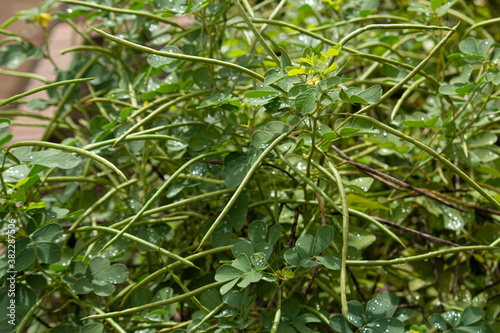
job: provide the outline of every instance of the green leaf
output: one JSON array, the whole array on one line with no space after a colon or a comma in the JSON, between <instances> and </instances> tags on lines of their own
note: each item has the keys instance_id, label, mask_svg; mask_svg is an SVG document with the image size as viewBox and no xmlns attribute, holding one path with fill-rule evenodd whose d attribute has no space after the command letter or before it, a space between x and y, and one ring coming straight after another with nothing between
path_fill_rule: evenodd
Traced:
<instances>
[{"instance_id":1,"label":"green leaf","mask_svg":"<svg viewBox=\"0 0 500 333\"><path fill-rule=\"evenodd\" d=\"M195 83L200 89L204 89L205 90L210 88L212 83L212 82L209 71L207 67L200 67L193 72L193 79Z\"/></svg>"},{"instance_id":2,"label":"green leaf","mask_svg":"<svg viewBox=\"0 0 500 333\"><path fill-rule=\"evenodd\" d=\"M258 253L260 252L265 254L265 259L268 260L272 254L273 250L273 246L270 244L266 242L261 242L256 244L255 243L254 250L257 254Z\"/></svg>"},{"instance_id":3,"label":"green leaf","mask_svg":"<svg viewBox=\"0 0 500 333\"><path fill-rule=\"evenodd\" d=\"M220 225L215 229L212 235L212 244L214 247L218 247L226 245L230 240L231 239L232 231L231 223L226 217L225 219L221 221Z\"/></svg>"},{"instance_id":4,"label":"green leaf","mask_svg":"<svg viewBox=\"0 0 500 333\"><path fill-rule=\"evenodd\" d=\"M212 310L222 303L222 299L220 296L219 292L215 289L210 289L200 295L200 303L204 306L210 310Z\"/></svg>"},{"instance_id":5,"label":"green leaf","mask_svg":"<svg viewBox=\"0 0 500 333\"><path fill-rule=\"evenodd\" d=\"M89 323L91 324L87 324L81 328L81 333L100 333L104 332L104 327L102 324L98 323Z\"/></svg>"},{"instance_id":6,"label":"green leaf","mask_svg":"<svg viewBox=\"0 0 500 333\"><path fill-rule=\"evenodd\" d=\"M106 297L111 295L116 290L115 286L104 281L97 280L93 280L92 283L93 290L96 295Z\"/></svg>"},{"instance_id":7,"label":"green leaf","mask_svg":"<svg viewBox=\"0 0 500 333\"><path fill-rule=\"evenodd\" d=\"M218 269L215 275L215 280L219 282L223 282L228 281L234 279L238 279L244 272L241 270L233 266L228 264L224 264Z\"/></svg>"},{"instance_id":8,"label":"green leaf","mask_svg":"<svg viewBox=\"0 0 500 333\"><path fill-rule=\"evenodd\" d=\"M315 238L311 235L307 234L302 236L297 240L296 245L297 250L303 259L307 259L311 257L313 253L313 249L314 243Z\"/></svg>"},{"instance_id":9,"label":"green leaf","mask_svg":"<svg viewBox=\"0 0 500 333\"><path fill-rule=\"evenodd\" d=\"M267 267L267 264L265 260L263 259L266 257L265 253L261 252L256 252L250 257L253 266L257 269L263 269Z\"/></svg>"},{"instance_id":10,"label":"green leaf","mask_svg":"<svg viewBox=\"0 0 500 333\"><path fill-rule=\"evenodd\" d=\"M446 0L431 0L431 9L434 11L436 11L440 6L446 2Z\"/></svg>"},{"instance_id":11,"label":"green leaf","mask_svg":"<svg viewBox=\"0 0 500 333\"><path fill-rule=\"evenodd\" d=\"M377 329L377 332L404 333L404 324L400 321L398 319L392 318L384 318L368 324L369 327L373 327Z\"/></svg>"},{"instance_id":12,"label":"green leaf","mask_svg":"<svg viewBox=\"0 0 500 333\"><path fill-rule=\"evenodd\" d=\"M329 247L334 237L334 231L332 227L328 225L323 225L318 231L314 240L313 250L312 251L312 255L317 255Z\"/></svg>"},{"instance_id":13,"label":"green leaf","mask_svg":"<svg viewBox=\"0 0 500 333\"><path fill-rule=\"evenodd\" d=\"M238 309L239 308L243 306L245 299L240 291L232 291L224 296L223 298L223 302L228 305Z\"/></svg>"},{"instance_id":14,"label":"green leaf","mask_svg":"<svg viewBox=\"0 0 500 333\"><path fill-rule=\"evenodd\" d=\"M103 281L113 284L117 284L125 282L128 277L128 270L126 266L122 264L114 264L101 271L94 275L94 280Z\"/></svg>"},{"instance_id":15,"label":"green leaf","mask_svg":"<svg viewBox=\"0 0 500 333\"><path fill-rule=\"evenodd\" d=\"M397 309L393 317L397 319L402 322L404 322L412 318L416 315L416 312L413 310L406 308L400 308L398 309Z\"/></svg>"},{"instance_id":16,"label":"green leaf","mask_svg":"<svg viewBox=\"0 0 500 333\"><path fill-rule=\"evenodd\" d=\"M261 243L266 241L267 233L267 225L262 221L258 220L251 223L248 228L248 236L250 240L251 240L253 244Z\"/></svg>"},{"instance_id":17,"label":"green leaf","mask_svg":"<svg viewBox=\"0 0 500 333\"><path fill-rule=\"evenodd\" d=\"M388 301L389 302L389 306L385 313L384 317L388 318L392 318L397 309L399 304L399 300L397 296L393 293L391 292L383 292L379 294L378 294L376 298L377 299L384 299Z\"/></svg>"},{"instance_id":18,"label":"green leaf","mask_svg":"<svg viewBox=\"0 0 500 333\"><path fill-rule=\"evenodd\" d=\"M246 254L239 254L237 258L235 259L231 265L244 273L249 273L251 270L252 269L250 261Z\"/></svg>"},{"instance_id":19,"label":"green leaf","mask_svg":"<svg viewBox=\"0 0 500 333\"><path fill-rule=\"evenodd\" d=\"M301 258L296 248L291 248L286 251L284 255L285 260L291 265L294 266L296 266L300 264Z\"/></svg>"},{"instance_id":20,"label":"green leaf","mask_svg":"<svg viewBox=\"0 0 500 333\"><path fill-rule=\"evenodd\" d=\"M462 318L462 317L461 313L455 310L451 310L443 313L441 315L445 321L453 327L455 328L456 327L459 325Z\"/></svg>"},{"instance_id":21,"label":"green leaf","mask_svg":"<svg viewBox=\"0 0 500 333\"><path fill-rule=\"evenodd\" d=\"M79 161L77 157L69 153L59 153L54 150L44 150L46 151L35 152L28 154L23 160L27 162L44 166L51 168L57 167L63 169L71 169L79 165Z\"/></svg>"},{"instance_id":22,"label":"green leaf","mask_svg":"<svg viewBox=\"0 0 500 333\"><path fill-rule=\"evenodd\" d=\"M246 175L248 170L247 157L246 153L240 152L230 152L224 159L224 168L222 172L222 177L225 183L228 188L235 188L239 185Z\"/></svg>"},{"instance_id":23,"label":"green leaf","mask_svg":"<svg viewBox=\"0 0 500 333\"><path fill-rule=\"evenodd\" d=\"M321 264L317 261L308 259L302 259L300 262L300 266L307 268L311 268L319 265Z\"/></svg>"},{"instance_id":24,"label":"green leaf","mask_svg":"<svg viewBox=\"0 0 500 333\"><path fill-rule=\"evenodd\" d=\"M62 228L59 224L55 223L51 223L34 232L31 236L32 239L36 242L52 242L56 240L61 236L63 232Z\"/></svg>"},{"instance_id":25,"label":"green leaf","mask_svg":"<svg viewBox=\"0 0 500 333\"><path fill-rule=\"evenodd\" d=\"M93 257L90 261L87 268L86 272L86 276L90 278L93 278L102 271L106 269L110 266L110 262L106 259L101 257Z\"/></svg>"},{"instance_id":26,"label":"green leaf","mask_svg":"<svg viewBox=\"0 0 500 333\"><path fill-rule=\"evenodd\" d=\"M373 14L377 12L379 4L379 0L363 0L359 13L360 17L365 17L365 16Z\"/></svg>"},{"instance_id":27,"label":"green leaf","mask_svg":"<svg viewBox=\"0 0 500 333\"><path fill-rule=\"evenodd\" d=\"M276 243L280 238L283 231L283 227L277 223L269 228L268 239L268 243L274 246Z\"/></svg>"},{"instance_id":28,"label":"green leaf","mask_svg":"<svg viewBox=\"0 0 500 333\"><path fill-rule=\"evenodd\" d=\"M284 123L279 121L271 121L262 129L254 133L252 137L252 145L257 148L264 148L268 143L276 138L280 135L290 130L290 127Z\"/></svg>"},{"instance_id":29,"label":"green leaf","mask_svg":"<svg viewBox=\"0 0 500 333\"><path fill-rule=\"evenodd\" d=\"M438 314L431 314L433 315L429 316L427 320L428 320L430 324L439 329L443 331L447 330L447 326L446 322L442 316Z\"/></svg>"},{"instance_id":30,"label":"green leaf","mask_svg":"<svg viewBox=\"0 0 500 333\"><path fill-rule=\"evenodd\" d=\"M37 257L40 262L50 264L55 264L60 260L62 255L62 251L61 247L57 244L49 242L37 242L34 244L35 248Z\"/></svg>"},{"instance_id":31,"label":"green leaf","mask_svg":"<svg viewBox=\"0 0 500 333\"><path fill-rule=\"evenodd\" d=\"M363 99L368 103L371 104L375 104L379 102L381 98L383 90L382 90L381 86L378 85L372 86L366 90L356 95L359 97Z\"/></svg>"},{"instance_id":32,"label":"green leaf","mask_svg":"<svg viewBox=\"0 0 500 333\"><path fill-rule=\"evenodd\" d=\"M86 278L80 278L71 285L77 294L87 294L93 291L93 286L91 282Z\"/></svg>"},{"instance_id":33,"label":"green leaf","mask_svg":"<svg viewBox=\"0 0 500 333\"><path fill-rule=\"evenodd\" d=\"M461 325L466 326L473 324L482 319L484 312L481 308L470 306L463 311L462 317L462 321Z\"/></svg>"},{"instance_id":34,"label":"green leaf","mask_svg":"<svg viewBox=\"0 0 500 333\"><path fill-rule=\"evenodd\" d=\"M334 257L320 256L315 257L320 261L321 265L322 264L327 268L331 270L340 270L341 268L341 259Z\"/></svg>"},{"instance_id":35,"label":"green leaf","mask_svg":"<svg viewBox=\"0 0 500 333\"><path fill-rule=\"evenodd\" d=\"M382 318L386 311L390 308L391 304L390 304L389 300L376 298L371 300L367 302L366 309L365 322L370 323Z\"/></svg>"},{"instance_id":36,"label":"green leaf","mask_svg":"<svg viewBox=\"0 0 500 333\"><path fill-rule=\"evenodd\" d=\"M330 327L335 331L341 333L351 333L353 332L348 322L343 316L339 315L335 315L330 318L329 323Z\"/></svg>"},{"instance_id":37,"label":"green leaf","mask_svg":"<svg viewBox=\"0 0 500 333\"><path fill-rule=\"evenodd\" d=\"M235 286L238 281L238 277L237 279L232 280L225 284L220 288L220 292L223 296L224 295L228 292Z\"/></svg>"},{"instance_id":38,"label":"green leaf","mask_svg":"<svg viewBox=\"0 0 500 333\"><path fill-rule=\"evenodd\" d=\"M301 310L301 306L299 302L299 301L294 298L288 298L282 302L281 309L282 310L281 314L281 318L286 322L290 322L299 314Z\"/></svg>"},{"instance_id":39,"label":"green leaf","mask_svg":"<svg viewBox=\"0 0 500 333\"><path fill-rule=\"evenodd\" d=\"M237 241L239 242L235 244L234 244L231 250L233 255L236 257L240 254L242 253L247 255L247 257L251 257L251 255L255 252L252 243L246 240L241 239Z\"/></svg>"},{"instance_id":40,"label":"green leaf","mask_svg":"<svg viewBox=\"0 0 500 333\"><path fill-rule=\"evenodd\" d=\"M249 202L248 196L242 193L238 198L228 213L228 216L231 223L232 228L237 232L241 231L246 221Z\"/></svg>"},{"instance_id":41,"label":"green leaf","mask_svg":"<svg viewBox=\"0 0 500 333\"><path fill-rule=\"evenodd\" d=\"M44 276L36 274L34 274L26 276L26 281L31 288L37 290L43 290L47 284L47 280Z\"/></svg>"},{"instance_id":42,"label":"green leaf","mask_svg":"<svg viewBox=\"0 0 500 333\"><path fill-rule=\"evenodd\" d=\"M360 250L361 250L372 244L376 239L376 237L370 230L355 227L351 227L349 231L349 237L348 244Z\"/></svg>"},{"instance_id":43,"label":"green leaf","mask_svg":"<svg viewBox=\"0 0 500 333\"><path fill-rule=\"evenodd\" d=\"M290 66L292 66L292 63L287 52L286 51L283 47L279 47L279 48L281 52L281 68L284 69Z\"/></svg>"},{"instance_id":44,"label":"green leaf","mask_svg":"<svg viewBox=\"0 0 500 333\"><path fill-rule=\"evenodd\" d=\"M308 114L312 112L316 109L316 103L315 90L311 89L310 89L303 92L295 98L295 106L298 112L302 114Z\"/></svg>"}]
</instances>

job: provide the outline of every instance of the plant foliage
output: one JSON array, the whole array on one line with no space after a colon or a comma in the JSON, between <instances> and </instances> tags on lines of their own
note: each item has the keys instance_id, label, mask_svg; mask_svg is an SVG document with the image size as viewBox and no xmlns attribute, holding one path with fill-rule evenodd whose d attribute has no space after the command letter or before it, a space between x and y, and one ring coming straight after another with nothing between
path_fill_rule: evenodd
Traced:
<instances>
[{"instance_id":1,"label":"plant foliage","mask_svg":"<svg viewBox=\"0 0 500 333\"><path fill-rule=\"evenodd\" d=\"M0 102L1 191L0 200L5 255L0 258L0 309L16 303L15 320L2 315L0 324L2 331L55 332L333 332L348 333L499 332L500 179L499 116L500 54L497 9L461 1L298 0L284 1L211 0L45 1L40 7L20 13L1 26L0 65L8 67L0 73L41 80L45 85ZM26 60L51 59L50 43L40 48L8 30L13 21L42 25L48 37L56 25L70 25L83 42L63 52L75 55L69 69L56 67L56 81L15 70ZM15 142L9 131L21 113L34 119L27 124L46 127L41 141ZM45 99L24 99L43 89L48 93ZM47 118L36 113L50 108L55 116Z\"/></svg>"}]
</instances>

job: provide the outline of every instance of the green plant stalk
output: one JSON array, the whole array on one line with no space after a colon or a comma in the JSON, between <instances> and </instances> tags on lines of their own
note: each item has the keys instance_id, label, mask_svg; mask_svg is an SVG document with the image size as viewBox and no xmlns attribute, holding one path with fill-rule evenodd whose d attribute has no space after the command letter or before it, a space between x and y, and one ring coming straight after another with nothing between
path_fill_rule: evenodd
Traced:
<instances>
[{"instance_id":1,"label":"green plant stalk","mask_svg":"<svg viewBox=\"0 0 500 333\"><path fill-rule=\"evenodd\" d=\"M70 0L62 0L61 2L66 4L70 4L83 6L102 10L114 13L123 14L134 15L147 18L173 26L182 29L182 27L177 23L157 15L151 14L152 13L142 11L125 9L100 5L93 3L86 2L82 1Z\"/></svg>"},{"instance_id":2,"label":"green plant stalk","mask_svg":"<svg viewBox=\"0 0 500 333\"><path fill-rule=\"evenodd\" d=\"M420 141L399 131L394 129L390 126L386 125L379 121L370 117L364 115L354 114L350 116L352 116L360 118L368 121L372 123L382 129L396 136L414 144L422 150L431 155L440 161L457 174L467 183L472 187L498 209L500 209L500 204L490 195L484 190L466 174L452 163L431 148Z\"/></svg>"},{"instance_id":3,"label":"green plant stalk","mask_svg":"<svg viewBox=\"0 0 500 333\"><path fill-rule=\"evenodd\" d=\"M280 60L264 39L250 19L238 0L233 0L233 2L243 18L247 25L252 31L257 39L264 49L271 57L276 63L280 68L281 64Z\"/></svg>"},{"instance_id":4,"label":"green plant stalk","mask_svg":"<svg viewBox=\"0 0 500 333\"><path fill-rule=\"evenodd\" d=\"M43 180L43 182L50 183L55 183L74 182L78 182L93 183L103 185L107 185L110 183L106 181L98 178L81 177L75 176L53 176L55 177L50 177Z\"/></svg>"},{"instance_id":5,"label":"green plant stalk","mask_svg":"<svg viewBox=\"0 0 500 333\"><path fill-rule=\"evenodd\" d=\"M95 77L90 77L92 78L86 78L67 80L57 82L45 85L41 87L36 88L20 94L15 95L11 97L0 102L0 107L6 105L24 97L31 95L35 93L59 86L73 84L77 83L90 81L95 79Z\"/></svg>"},{"instance_id":6,"label":"green plant stalk","mask_svg":"<svg viewBox=\"0 0 500 333\"><path fill-rule=\"evenodd\" d=\"M103 247L98 253L101 253L117 240L138 220L142 217L144 213L163 192L169 187L178 176L183 171L191 165L200 160L206 157L214 156L219 155L225 153L222 151L220 152L212 152L204 154L199 155L184 164L170 177L163 184L155 193L144 205L138 213L134 215L134 216L126 226L122 229L106 244Z\"/></svg>"},{"instance_id":7,"label":"green plant stalk","mask_svg":"<svg viewBox=\"0 0 500 333\"><path fill-rule=\"evenodd\" d=\"M395 117L404 101L407 99L420 84L423 83L426 78L422 77L411 84L409 88L405 90L401 97L399 98L392 111L390 117L391 120L394 120Z\"/></svg>"},{"instance_id":8,"label":"green plant stalk","mask_svg":"<svg viewBox=\"0 0 500 333\"><path fill-rule=\"evenodd\" d=\"M194 268L199 268L188 260L158 246L133 235L113 229L109 227L99 226L84 226L74 230L75 232L80 231L102 231L113 234L120 234L121 232L121 237L123 237L133 241L153 250L161 253L172 259ZM101 248L100 253L101 253L105 250Z\"/></svg>"},{"instance_id":9,"label":"green plant stalk","mask_svg":"<svg viewBox=\"0 0 500 333\"><path fill-rule=\"evenodd\" d=\"M42 141L47 141L50 137L54 129L54 125L58 119L62 119L66 120L67 115L68 115L73 111L72 108L68 108L68 109L65 113L61 114L61 112L65 107L70 96L76 86L76 82L70 85L62 97L58 102L58 104L53 116L47 128L42 137ZM83 76L95 63L98 59L98 57L94 57L85 64L78 72L75 76L77 80Z\"/></svg>"},{"instance_id":10,"label":"green plant stalk","mask_svg":"<svg viewBox=\"0 0 500 333\"><path fill-rule=\"evenodd\" d=\"M329 204L332 207L338 212L342 215L344 215L341 208L336 204L333 201L326 193L309 179L299 170L289 161L277 150L276 151L281 160L292 170L306 183L321 195Z\"/></svg>"},{"instance_id":11,"label":"green plant stalk","mask_svg":"<svg viewBox=\"0 0 500 333\"><path fill-rule=\"evenodd\" d=\"M170 275L177 284L183 291L185 293L187 293L191 291L186 287L184 285L180 279L178 277L173 271L169 271ZM200 310L208 314L210 313L210 310L201 304L199 300L194 296L193 295L190 299Z\"/></svg>"},{"instance_id":12,"label":"green plant stalk","mask_svg":"<svg viewBox=\"0 0 500 333\"><path fill-rule=\"evenodd\" d=\"M188 332L189 333L193 333L197 331L202 325L206 323L214 317L219 311L223 309L226 305L223 301L221 304L220 304L211 311L197 324L191 328Z\"/></svg>"},{"instance_id":13,"label":"green plant stalk","mask_svg":"<svg viewBox=\"0 0 500 333\"><path fill-rule=\"evenodd\" d=\"M174 262L165 267L164 267L152 274L148 276L139 282L136 283L124 297L121 304L122 307L127 300L134 292L136 290L151 281L154 280L163 274L167 273L183 264L179 262ZM207 250L193 254L189 256L185 257L185 259L190 261L194 261L205 256L214 254L222 252L230 251L233 245L227 245L229 246L224 246Z\"/></svg>"},{"instance_id":14,"label":"green plant stalk","mask_svg":"<svg viewBox=\"0 0 500 333\"><path fill-rule=\"evenodd\" d=\"M424 254L401 258L389 260L348 260L347 263L348 266L383 266L398 265L432 258L437 257L448 254L464 252L475 251L489 251L500 250L498 247L493 247L485 245L477 245L473 246L468 246L456 247L430 252Z\"/></svg>"},{"instance_id":15,"label":"green plant stalk","mask_svg":"<svg viewBox=\"0 0 500 333\"><path fill-rule=\"evenodd\" d=\"M145 135L131 135L121 140L122 141L130 141L151 140L172 140L182 142L180 139L166 135L158 134L147 134ZM113 139L102 141L84 146L83 148L90 151L96 149L112 144L113 146L118 143L118 139Z\"/></svg>"},{"instance_id":16,"label":"green plant stalk","mask_svg":"<svg viewBox=\"0 0 500 333\"><path fill-rule=\"evenodd\" d=\"M329 325L329 321L325 316L324 314L320 312L316 309L312 307L302 304L301 303L301 307L311 312L317 316L324 324Z\"/></svg>"},{"instance_id":17,"label":"green plant stalk","mask_svg":"<svg viewBox=\"0 0 500 333\"><path fill-rule=\"evenodd\" d=\"M33 73L25 72L14 71L8 70L0 69L0 75L2 75L18 77L33 79L40 81L46 84L48 84L50 81L46 78L44 76Z\"/></svg>"},{"instance_id":18,"label":"green plant stalk","mask_svg":"<svg viewBox=\"0 0 500 333\"><path fill-rule=\"evenodd\" d=\"M123 141L128 136L133 132L166 110L180 102L201 95L207 91L197 91L179 97L163 105L159 108L152 112L130 128L115 141L114 146Z\"/></svg>"},{"instance_id":19,"label":"green plant stalk","mask_svg":"<svg viewBox=\"0 0 500 333\"><path fill-rule=\"evenodd\" d=\"M125 310L96 315L92 315L81 319L84 320L92 320L103 319L131 314L138 313L145 310L179 302L186 300L192 297L200 294L208 290L222 286L226 282L213 282L215 283L208 284L204 286L187 293L169 298L169 299L164 300L136 307L129 308Z\"/></svg>"},{"instance_id":20,"label":"green plant stalk","mask_svg":"<svg viewBox=\"0 0 500 333\"><path fill-rule=\"evenodd\" d=\"M98 200L91 205L83 214L79 216L75 222L72 225L68 231L70 232L76 229L82 223L84 219L88 216L98 207L103 203L110 198L115 195L115 193L139 181L138 179L132 179L110 190Z\"/></svg>"},{"instance_id":21,"label":"green plant stalk","mask_svg":"<svg viewBox=\"0 0 500 333\"><path fill-rule=\"evenodd\" d=\"M404 247L406 247L405 245L400 238L391 231L384 225L372 217L366 214L354 209L349 209L349 213L354 216L356 216L364 219L372 223L385 232L394 240Z\"/></svg>"},{"instance_id":22,"label":"green plant stalk","mask_svg":"<svg viewBox=\"0 0 500 333\"><path fill-rule=\"evenodd\" d=\"M345 45L349 41L355 37L367 31L378 29L391 30L411 29L426 30L451 30L455 29L443 26L437 26L414 24L371 24L358 29L350 33L346 36L339 42L341 45Z\"/></svg>"},{"instance_id":23,"label":"green plant stalk","mask_svg":"<svg viewBox=\"0 0 500 333\"><path fill-rule=\"evenodd\" d=\"M469 34L469 33L478 28L488 25L498 23L500 22L500 18L496 17L498 18L495 18L487 20L473 24L468 30L464 33L463 38ZM491 37L491 36L492 35L488 36ZM495 40L492 38L491 38L491 39Z\"/></svg>"},{"instance_id":24,"label":"green plant stalk","mask_svg":"<svg viewBox=\"0 0 500 333\"><path fill-rule=\"evenodd\" d=\"M346 290L347 282L347 269L346 265L348 248L349 230L349 213L347 200L345 191L340 174L332 164L328 157L327 159L330 169L333 173L336 180L342 206L342 253L341 262L340 281L340 285L341 303L342 311L345 317L349 316L348 315L348 311Z\"/></svg>"},{"instance_id":25,"label":"green plant stalk","mask_svg":"<svg viewBox=\"0 0 500 333\"><path fill-rule=\"evenodd\" d=\"M18 333L23 333L25 327L28 323L32 317L34 313L39 307L42 303L50 294L46 294L45 296L39 298L35 304L31 307L19 324L15 332Z\"/></svg>"},{"instance_id":26,"label":"green plant stalk","mask_svg":"<svg viewBox=\"0 0 500 333\"><path fill-rule=\"evenodd\" d=\"M152 209L144 212L143 216L148 216L175 208L184 206L189 204L194 203L207 198L220 196L236 191L233 189L223 189L225 190L220 190L199 195L182 200L163 206ZM125 225L131 221L135 217L130 217L125 219L110 226L112 228L116 228Z\"/></svg>"},{"instance_id":27,"label":"green plant stalk","mask_svg":"<svg viewBox=\"0 0 500 333\"><path fill-rule=\"evenodd\" d=\"M206 242L210 238L212 234L227 214L245 188L248 183L269 153L284 139L294 131L297 125L295 125L287 132L282 134L278 137L264 150L259 157L250 168L238 188L217 218L202 239L198 247L195 252L197 252Z\"/></svg>"},{"instance_id":28,"label":"green plant stalk","mask_svg":"<svg viewBox=\"0 0 500 333\"><path fill-rule=\"evenodd\" d=\"M264 82L264 77L261 75L244 67L228 62L222 61L217 59L194 56L187 55L183 54L160 51L147 47L137 44L131 42L107 33L99 29L91 28L93 30L103 36L120 44L124 45L128 47L142 52L176 59L193 62L200 63L205 63L229 68L234 69L238 71L248 75L260 81ZM272 87L282 92L284 91L279 87L273 84Z\"/></svg>"},{"instance_id":29,"label":"green plant stalk","mask_svg":"<svg viewBox=\"0 0 500 333\"><path fill-rule=\"evenodd\" d=\"M277 291L278 293L278 298L277 302L276 311L270 333L277 333L279 324L281 319L281 302L282 300L281 289L279 286Z\"/></svg>"},{"instance_id":30,"label":"green plant stalk","mask_svg":"<svg viewBox=\"0 0 500 333\"><path fill-rule=\"evenodd\" d=\"M34 146L46 148L50 148L62 150L67 151L85 156L98 162L104 165L118 174L122 178L127 181L126 176L115 166L107 160L97 155L80 148L62 145L62 144L40 141L24 141L22 142L17 142L5 148L6 152L13 148L25 146Z\"/></svg>"},{"instance_id":31,"label":"green plant stalk","mask_svg":"<svg viewBox=\"0 0 500 333\"><path fill-rule=\"evenodd\" d=\"M432 50L427 57L423 60L403 79L400 82L390 89L384 94L382 96L379 102L367 106L356 112L356 114L364 113L373 108L379 105L385 101L403 86L417 74L420 72L427 63L445 44L451 37L455 32L459 25L455 25L447 34Z\"/></svg>"}]
</instances>

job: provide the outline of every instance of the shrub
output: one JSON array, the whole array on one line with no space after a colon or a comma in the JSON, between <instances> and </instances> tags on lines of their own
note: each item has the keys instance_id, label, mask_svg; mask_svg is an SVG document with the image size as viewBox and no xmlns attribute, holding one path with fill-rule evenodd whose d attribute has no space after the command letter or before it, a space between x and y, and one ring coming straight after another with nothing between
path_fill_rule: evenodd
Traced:
<instances>
[{"instance_id":1,"label":"shrub","mask_svg":"<svg viewBox=\"0 0 500 333\"><path fill-rule=\"evenodd\" d=\"M55 108L41 141L10 143L9 126L16 124L17 106L36 91L29 91L0 102L12 108L2 110L0 141L2 148L1 205L6 253L0 261L2 310L15 303L14 316L0 318L4 331L55 332L258 332L427 332L428 328L458 332L493 332L499 330L498 246L500 242L498 86L500 82L498 36L491 13L463 2L381 2L377 0L282 1L278 2L149 0L88 2L67 0L46 2L37 9L23 12L4 24L0 64L13 69L25 59L51 58L51 52L7 31L15 19L43 25L49 36L54 24L69 24L86 42L65 51L75 54L69 70L57 69L57 79L36 90L47 90L48 98L26 102L33 111ZM8 75L36 76L9 70Z\"/></svg>"}]
</instances>

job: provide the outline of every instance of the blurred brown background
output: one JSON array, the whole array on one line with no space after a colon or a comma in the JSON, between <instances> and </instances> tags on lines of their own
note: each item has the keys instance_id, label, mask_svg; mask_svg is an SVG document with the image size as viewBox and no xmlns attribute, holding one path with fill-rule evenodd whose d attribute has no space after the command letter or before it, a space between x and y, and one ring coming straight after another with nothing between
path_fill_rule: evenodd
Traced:
<instances>
[{"instance_id":1,"label":"blurred brown background","mask_svg":"<svg viewBox=\"0 0 500 333\"><path fill-rule=\"evenodd\" d=\"M46 29L50 29L50 37L49 41L50 53L58 67L62 69L67 69L71 61L72 55L68 54L63 56L58 54L60 51L70 47L78 42L78 37L70 27L64 23L60 24L53 21ZM0 74L0 99L4 99L19 93L34 89L44 84L39 81ZM40 140L44 130L43 126L20 126L15 124L30 122L35 125L41 125L41 123L30 117L17 117L10 128L10 132L15 135L11 142L33 140ZM43 3L43 0L0 0L0 25L20 11L36 7ZM29 24L18 21L6 28L10 31L21 35L31 41L35 46L42 46L45 42L44 32L41 26L35 23ZM47 59L41 59L37 61L27 61L21 66L13 70L39 74L52 81L55 78L53 65ZM25 111L33 112L23 105L18 106L12 105L1 108L11 110L15 108ZM45 98L45 93L41 92L25 98ZM51 110L46 110L40 114L51 116ZM0 34L0 40L6 37ZM9 70L8 68L0 67L0 69Z\"/></svg>"}]
</instances>

